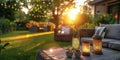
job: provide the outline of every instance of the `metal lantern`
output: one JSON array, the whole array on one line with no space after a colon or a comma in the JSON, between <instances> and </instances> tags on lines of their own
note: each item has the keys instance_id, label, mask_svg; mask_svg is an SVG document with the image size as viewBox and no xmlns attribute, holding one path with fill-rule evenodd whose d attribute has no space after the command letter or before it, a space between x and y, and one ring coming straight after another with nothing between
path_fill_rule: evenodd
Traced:
<instances>
[{"instance_id":1,"label":"metal lantern","mask_svg":"<svg viewBox=\"0 0 120 60\"><path fill-rule=\"evenodd\" d=\"M101 36L97 35L93 36L93 52L96 54L102 54L102 40Z\"/></svg>"},{"instance_id":2,"label":"metal lantern","mask_svg":"<svg viewBox=\"0 0 120 60\"><path fill-rule=\"evenodd\" d=\"M82 55L86 56L90 56L90 42L86 41L83 41L82 44Z\"/></svg>"}]
</instances>

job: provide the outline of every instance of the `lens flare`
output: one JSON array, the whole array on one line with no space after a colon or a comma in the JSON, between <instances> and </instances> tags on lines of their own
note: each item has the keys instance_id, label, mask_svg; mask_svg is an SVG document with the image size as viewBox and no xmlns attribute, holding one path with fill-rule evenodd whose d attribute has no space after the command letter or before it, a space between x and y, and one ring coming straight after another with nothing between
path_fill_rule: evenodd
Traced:
<instances>
[{"instance_id":1,"label":"lens flare","mask_svg":"<svg viewBox=\"0 0 120 60\"><path fill-rule=\"evenodd\" d=\"M70 8L70 12L69 10L68 15L71 20L75 20L76 17L80 10L81 9L75 8L71 9Z\"/></svg>"},{"instance_id":2,"label":"lens flare","mask_svg":"<svg viewBox=\"0 0 120 60\"><path fill-rule=\"evenodd\" d=\"M79 13L81 9L80 10L80 6L82 6L86 0L74 0L75 5L76 6L72 8L67 11L69 13L67 13L70 20L74 20L78 17L77 16Z\"/></svg>"}]
</instances>

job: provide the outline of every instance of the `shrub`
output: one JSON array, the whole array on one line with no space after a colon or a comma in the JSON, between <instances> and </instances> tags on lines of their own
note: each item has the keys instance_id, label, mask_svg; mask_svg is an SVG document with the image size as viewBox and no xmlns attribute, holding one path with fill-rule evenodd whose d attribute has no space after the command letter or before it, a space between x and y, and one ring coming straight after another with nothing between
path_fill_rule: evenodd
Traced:
<instances>
[{"instance_id":1,"label":"shrub","mask_svg":"<svg viewBox=\"0 0 120 60\"><path fill-rule=\"evenodd\" d=\"M2 18L0 20L0 29L2 33L6 33L9 32L10 28L10 21L8 19Z\"/></svg>"},{"instance_id":2,"label":"shrub","mask_svg":"<svg viewBox=\"0 0 120 60\"><path fill-rule=\"evenodd\" d=\"M79 26L80 29L85 28L95 28L95 25L91 23L86 23L84 24Z\"/></svg>"},{"instance_id":3,"label":"shrub","mask_svg":"<svg viewBox=\"0 0 120 60\"><path fill-rule=\"evenodd\" d=\"M16 29L17 24L14 22L10 22L10 31L15 31Z\"/></svg>"},{"instance_id":4,"label":"shrub","mask_svg":"<svg viewBox=\"0 0 120 60\"><path fill-rule=\"evenodd\" d=\"M111 24L115 23L115 22L114 18L112 14L107 14L105 15L95 15L93 19L93 23L96 25L103 24Z\"/></svg>"}]
</instances>

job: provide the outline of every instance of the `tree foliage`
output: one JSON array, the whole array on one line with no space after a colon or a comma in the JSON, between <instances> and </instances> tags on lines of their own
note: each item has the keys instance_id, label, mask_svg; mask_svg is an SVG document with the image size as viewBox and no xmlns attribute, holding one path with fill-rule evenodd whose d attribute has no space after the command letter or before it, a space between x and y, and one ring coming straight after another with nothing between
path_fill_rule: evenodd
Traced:
<instances>
[{"instance_id":1,"label":"tree foliage","mask_svg":"<svg viewBox=\"0 0 120 60\"><path fill-rule=\"evenodd\" d=\"M95 17L93 19L93 23L98 26L101 24L114 24L115 22L114 16L111 14L107 14L105 15L95 15Z\"/></svg>"},{"instance_id":2,"label":"tree foliage","mask_svg":"<svg viewBox=\"0 0 120 60\"><path fill-rule=\"evenodd\" d=\"M51 15L51 11L54 19L54 20L58 20L59 16L62 15L63 11L64 11L68 4L63 3L66 1L70 2L74 0L31 0L30 4L34 7L31 9L30 9L29 13L31 14L29 14L32 18L33 19L37 19L42 20L49 17L48 16L50 13ZM57 14L54 13L57 12ZM58 13L59 11L59 15ZM69 5L70 5L70 4L69 3ZM48 15L48 13L49 13L49 14Z\"/></svg>"},{"instance_id":3,"label":"tree foliage","mask_svg":"<svg viewBox=\"0 0 120 60\"><path fill-rule=\"evenodd\" d=\"M0 20L0 29L2 33L6 33L9 32L10 28L10 21L8 19L2 18Z\"/></svg>"},{"instance_id":4,"label":"tree foliage","mask_svg":"<svg viewBox=\"0 0 120 60\"><path fill-rule=\"evenodd\" d=\"M48 17L48 13L51 13L52 10L53 13L52 14L55 20L56 18L56 16L60 16L65 9L65 8L71 4L73 3L65 4L63 3L66 1L71 2L74 0L2 0L0 3L0 9L2 12L0 15L0 17L4 17L9 19L13 21L14 19L15 21L15 13L16 11L20 11L23 5L23 7L25 7L29 9L29 14L28 15L32 18L30 19L35 19L39 20L44 19ZM55 10L57 10L57 13L60 12L58 13L60 14L55 14ZM29 7L31 4L32 8L30 10Z\"/></svg>"},{"instance_id":5,"label":"tree foliage","mask_svg":"<svg viewBox=\"0 0 120 60\"><path fill-rule=\"evenodd\" d=\"M0 17L3 17L9 19L11 21L15 20L15 13L13 12L20 10L20 6L18 1L17 3L16 0L2 0L0 3L0 8L1 14L0 12Z\"/></svg>"}]
</instances>

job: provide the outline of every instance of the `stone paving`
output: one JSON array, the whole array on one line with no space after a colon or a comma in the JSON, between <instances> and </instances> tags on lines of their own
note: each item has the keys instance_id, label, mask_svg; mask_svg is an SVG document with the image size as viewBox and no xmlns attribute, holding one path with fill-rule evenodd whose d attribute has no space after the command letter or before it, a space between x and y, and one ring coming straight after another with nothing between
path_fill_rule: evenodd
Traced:
<instances>
[{"instance_id":1,"label":"stone paving","mask_svg":"<svg viewBox=\"0 0 120 60\"><path fill-rule=\"evenodd\" d=\"M52 52L49 51L49 49L45 50L42 50L38 51L36 58L36 60L120 60L120 51L118 51L106 48L103 48L103 55L97 55L91 52L90 55L91 56L82 56L81 54L81 59L77 59L73 57L74 58L66 58L65 49L63 48L55 48L55 50L54 48Z\"/></svg>"}]
</instances>

